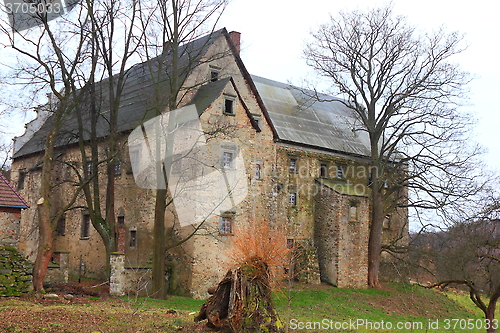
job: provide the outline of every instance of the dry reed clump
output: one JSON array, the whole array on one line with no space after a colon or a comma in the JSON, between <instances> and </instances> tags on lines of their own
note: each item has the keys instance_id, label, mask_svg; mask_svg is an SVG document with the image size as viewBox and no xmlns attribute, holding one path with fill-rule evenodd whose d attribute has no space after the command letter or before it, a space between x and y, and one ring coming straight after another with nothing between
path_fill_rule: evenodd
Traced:
<instances>
[{"instance_id":1,"label":"dry reed clump","mask_svg":"<svg viewBox=\"0 0 500 333\"><path fill-rule=\"evenodd\" d=\"M228 255L233 261L236 267L241 267L246 274L248 279L254 279L260 276L265 278L273 288L278 288L280 283L285 277L285 271L289 267L291 258L291 249L287 245L287 238L284 231L278 228L272 228L266 220L257 220L256 222L247 226L238 228L231 237L232 242L232 246Z\"/></svg>"}]
</instances>

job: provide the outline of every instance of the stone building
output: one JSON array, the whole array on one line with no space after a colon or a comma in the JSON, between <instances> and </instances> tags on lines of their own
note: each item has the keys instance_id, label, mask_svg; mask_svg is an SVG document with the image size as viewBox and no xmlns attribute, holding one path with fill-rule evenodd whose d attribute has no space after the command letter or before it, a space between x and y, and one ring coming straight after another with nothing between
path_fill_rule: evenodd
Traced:
<instances>
[{"instance_id":1,"label":"stone building","mask_svg":"<svg viewBox=\"0 0 500 333\"><path fill-rule=\"evenodd\" d=\"M166 252L167 276L172 283L174 274L178 277L181 289L200 299L207 296L206 290L222 278L227 268L230 237L234 230L259 220L267 220L286 229L289 244L295 243L307 254L302 257L300 279L312 283L323 281L341 287L366 287L368 229L370 221L368 158L369 147L367 137L352 130L353 114L340 100L330 97L321 102L312 99L307 92L288 85L249 74L239 55L239 33L223 29L182 46L186 56L180 61L196 63L185 75L185 86L197 87L183 94L181 102L185 110L195 110L197 117L189 117L187 111L176 116L184 119L177 128L190 128L170 147L169 194L179 200L168 207L167 218L170 241L174 243L197 231L190 239ZM125 266L136 272L147 272L151 266L155 188L161 180L151 163L152 155L148 155L148 137L141 134L152 130L159 120L151 114L151 85L147 63L141 63L131 68L123 94L118 123L121 151L115 162L115 208L118 251L125 253ZM69 252L70 273L74 274L84 265L86 275L104 278L105 253L102 241L90 222L82 197L72 210L68 210L56 227L55 250ZM35 206L39 186L40 166L46 133L52 119L40 110L40 119L28 124L25 135L16 140L12 171L14 181L28 202ZM75 136L78 132L70 116L58 141L57 158L66 161L54 169L54 178L62 184L54 191L54 200L63 204L74 187L68 181L75 181L74 171L68 165L77 165L82 172L96 172L105 182L103 166L96 167L82 160ZM23 211L20 232L20 248L33 259L36 251L36 213L34 208ZM406 212L388 218L384 232L385 239L389 240L407 233ZM100 138L106 137L107 112L103 110L97 125ZM204 134L204 142L191 141L197 125ZM213 173L212 183L205 181ZM104 138L100 148L105 153ZM200 185L200 174L206 183ZM142 123L142 129L134 131ZM131 134L139 134L133 140Z\"/></svg>"},{"instance_id":2,"label":"stone building","mask_svg":"<svg viewBox=\"0 0 500 333\"><path fill-rule=\"evenodd\" d=\"M17 250L20 233L21 210L30 208L28 204L18 192L0 172L0 246L4 245L16 248Z\"/></svg>"}]
</instances>

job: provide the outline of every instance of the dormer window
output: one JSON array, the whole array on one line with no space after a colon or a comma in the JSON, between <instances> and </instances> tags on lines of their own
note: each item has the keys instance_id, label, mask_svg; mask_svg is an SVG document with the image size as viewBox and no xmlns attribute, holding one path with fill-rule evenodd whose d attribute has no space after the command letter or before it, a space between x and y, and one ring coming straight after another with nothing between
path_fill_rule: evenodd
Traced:
<instances>
[{"instance_id":1,"label":"dormer window","mask_svg":"<svg viewBox=\"0 0 500 333\"><path fill-rule=\"evenodd\" d=\"M235 110L234 106L235 102L235 96L225 95L224 98L223 113L227 115L235 115Z\"/></svg>"}]
</instances>

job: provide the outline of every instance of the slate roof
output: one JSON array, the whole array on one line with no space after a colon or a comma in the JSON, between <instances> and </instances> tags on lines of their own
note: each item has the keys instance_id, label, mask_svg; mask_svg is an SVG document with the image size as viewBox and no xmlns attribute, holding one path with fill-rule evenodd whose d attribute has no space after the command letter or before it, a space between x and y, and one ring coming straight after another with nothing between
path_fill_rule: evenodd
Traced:
<instances>
[{"instance_id":1,"label":"slate roof","mask_svg":"<svg viewBox=\"0 0 500 333\"><path fill-rule=\"evenodd\" d=\"M354 132L355 115L341 100L331 96L324 95L320 98L327 101L317 101L310 97L313 92L306 92L290 85L252 75L252 79L273 123L280 141L304 145L344 153L361 156L370 156L369 138L366 132Z\"/></svg>"},{"instance_id":2,"label":"slate roof","mask_svg":"<svg viewBox=\"0 0 500 333\"><path fill-rule=\"evenodd\" d=\"M0 208L14 208L25 209L30 207L25 200L21 196L12 186L4 176L0 172Z\"/></svg>"},{"instance_id":3,"label":"slate roof","mask_svg":"<svg viewBox=\"0 0 500 333\"><path fill-rule=\"evenodd\" d=\"M301 90L290 85L255 76L249 76L241 60L237 57L243 74L249 85L257 90L257 100L261 100L267 112L263 114L270 121L277 140L288 143L301 145L346 154L365 157L370 155L369 137L365 132L353 131L355 120L354 113L339 100L331 96L322 96L326 101L319 102L314 100ZM157 111L152 108L153 90L151 75L151 63L139 63L130 68L123 91L118 116L118 131L125 132L134 128L157 115ZM205 36L183 46L181 52L180 67L185 69L182 74L187 76L198 63L215 40L221 36L228 35L224 28L209 35ZM228 78L201 86L192 101L201 113L218 97L230 79ZM52 123L50 116L39 130L14 154L15 158L44 150L46 136ZM105 137L109 132L108 119L109 109L106 105L108 90L107 79L95 85L100 89L103 103L96 127L97 137ZM58 136L56 147L78 142L78 129L76 113L69 115ZM168 56L163 65L160 83L165 86L160 89L165 92L170 91L167 77L169 60ZM83 101L80 106L83 110L88 108ZM84 121L90 124L89 116ZM90 135L86 134L84 139L88 140ZM156 68L152 68L153 74Z\"/></svg>"},{"instance_id":4,"label":"slate roof","mask_svg":"<svg viewBox=\"0 0 500 333\"><path fill-rule=\"evenodd\" d=\"M157 111L152 108L153 102L153 85L150 73L156 73L159 65L153 61L149 63L144 62L132 66L128 72L120 103L118 115L118 132L124 132L132 129L157 115ZM227 34L227 29L223 28L213 33L199 38L182 46L179 51L181 55L179 61L180 75L185 77L202 61L202 57L217 38ZM53 118L49 117L33 137L14 153L13 158L19 157L44 150L46 136L53 122ZM108 120L109 116L109 107L106 103L109 92L108 80L106 79L96 84L96 88L101 90L102 101L101 112L96 125L97 137L105 137L109 132ZM78 125L76 113L71 113L67 118L58 136L56 147L78 142ZM162 74L159 80L161 91L170 91L168 82L168 67L170 60L168 56L163 63ZM213 94L219 88L222 82L200 88ZM201 107L205 106L212 96L203 98L198 95L195 103ZM90 114L83 121L90 124ZM85 110L85 101L79 105ZM87 133L83 139L88 140L90 135Z\"/></svg>"}]
</instances>

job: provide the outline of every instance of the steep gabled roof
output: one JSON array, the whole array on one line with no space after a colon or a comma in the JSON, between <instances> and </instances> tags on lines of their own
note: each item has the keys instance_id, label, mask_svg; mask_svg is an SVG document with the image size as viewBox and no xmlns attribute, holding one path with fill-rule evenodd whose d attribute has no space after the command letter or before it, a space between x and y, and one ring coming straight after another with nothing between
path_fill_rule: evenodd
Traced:
<instances>
[{"instance_id":1,"label":"steep gabled roof","mask_svg":"<svg viewBox=\"0 0 500 333\"><path fill-rule=\"evenodd\" d=\"M154 60L137 64L131 67L128 71L121 98L118 115L118 131L122 132L134 129L135 127L157 115L158 111L153 106L154 86L151 74L160 72L160 76L156 77L163 92L170 91L169 87L168 72L170 64L170 56L167 56L162 64L162 70L158 71L160 64ZM227 30L224 28L182 45L179 50L180 57L179 62L181 81L188 76L197 65L204 61L203 57L215 40L221 36L227 35ZM27 142L15 152L13 158L16 158L44 150L46 137L53 123L53 118L49 117ZM109 91L108 78L95 85L101 96L101 111L95 127L98 137L105 137L109 132L109 106L108 101ZM76 112L72 112L67 118L58 136L56 147L78 142L78 124ZM90 115L86 114L83 121L89 125L84 127L89 131L90 123ZM88 108L88 102L82 101L79 106L83 109ZM87 132L83 138L87 140L91 137Z\"/></svg>"},{"instance_id":2,"label":"steep gabled roof","mask_svg":"<svg viewBox=\"0 0 500 333\"><path fill-rule=\"evenodd\" d=\"M318 101L310 97L313 93L282 83L252 75L252 79L274 126L279 141L323 149L336 152L359 156L370 156L370 150L369 137L365 132L353 131L355 120L355 114L341 100L331 96L322 96L322 101Z\"/></svg>"},{"instance_id":3,"label":"steep gabled roof","mask_svg":"<svg viewBox=\"0 0 500 333\"><path fill-rule=\"evenodd\" d=\"M12 208L25 209L30 207L27 203L8 181L0 172L0 208Z\"/></svg>"}]
</instances>

